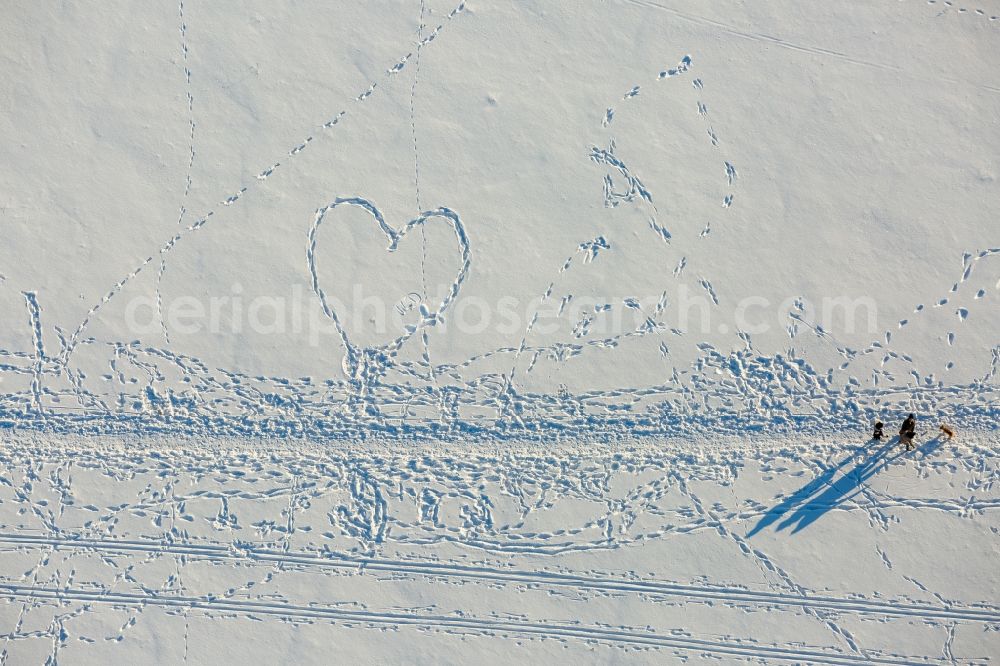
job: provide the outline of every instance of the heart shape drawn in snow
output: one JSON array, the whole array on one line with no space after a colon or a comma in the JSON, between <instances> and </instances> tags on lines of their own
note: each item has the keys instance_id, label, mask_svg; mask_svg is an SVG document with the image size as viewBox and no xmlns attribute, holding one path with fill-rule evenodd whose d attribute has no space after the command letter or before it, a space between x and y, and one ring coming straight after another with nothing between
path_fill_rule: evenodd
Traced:
<instances>
[{"instance_id":1,"label":"heart shape drawn in snow","mask_svg":"<svg viewBox=\"0 0 1000 666\"><path fill-rule=\"evenodd\" d=\"M317 210L308 238L307 261L311 277L312 290L317 295L325 315L333 322L345 348L344 369L349 377L356 378L365 370L362 366L365 357L392 355L410 338L420 330L437 322L456 299L467 276L471 263L471 251L469 241L459 215L449 208L443 207L422 213L399 229L388 226L378 208L368 200L358 197L337 198L331 203ZM359 207L368 212L388 241L387 251L393 252L410 231L425 224L428 220L441 219L450 226L456 235L461 256L461 266L444 298L433 312L422 309L419 322L405 327L403 333L385 345L361 348L351 343L340 317L334 308L329 304L326 294L319 283L316 262L317 231L329 212L342 205Z\"/></svg>"}]
</instances>

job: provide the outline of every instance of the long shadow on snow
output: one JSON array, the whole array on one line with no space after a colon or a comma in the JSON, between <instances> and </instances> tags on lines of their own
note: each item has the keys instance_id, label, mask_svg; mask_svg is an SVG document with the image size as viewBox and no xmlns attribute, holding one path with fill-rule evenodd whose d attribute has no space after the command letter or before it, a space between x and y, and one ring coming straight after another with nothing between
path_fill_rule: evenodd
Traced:
<instances>
[{"instance_id":1,"label":"long shadow on snow","mask_svg":"<svg viewBox=\"0 0 1000 666\"><path fill-rule=\"evenodd\" d=\"M853 452L841 461L828 469L768 511L748 533L746 537L751 537L780 520L791 511L791 515L780 522L776 528L779 532L793 525L792 534L804 529L823 515L861 492L863 484L904 454L903 450L892 452L899 444L899 437L893 437L874 451L869 453L851 469L847 469L857 456L858 452Z\"/></svg>"}]
</instances>

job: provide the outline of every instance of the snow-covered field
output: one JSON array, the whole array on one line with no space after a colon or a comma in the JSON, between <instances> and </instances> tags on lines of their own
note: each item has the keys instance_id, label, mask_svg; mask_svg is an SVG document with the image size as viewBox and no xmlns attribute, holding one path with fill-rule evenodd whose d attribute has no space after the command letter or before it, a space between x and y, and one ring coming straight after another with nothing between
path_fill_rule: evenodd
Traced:
<instances>
[{"instance_id":1,"label":"snow-covered field","mask_svg":"<svg viewBox=\"0 0 1000 666\"><path fill-rule=\"evenodd\" d=\"M0 466L0 589L6 663L182 663L386 663L635 662L884 664L983 663L1000 648L997 549L1000 524L998 439L957 446L935 441L908 455L893 444L860 446L848 441L658 445L646 442L623 446L511 445L264 445L206 442L85 440L19 436L6 439Z\"/></svg>"},{"instance_id":2,"label":"snow-covered field","mask_svg":"<svg viewBox=\"0 0 1000 666\"><path fill-rule=\"evenodd\" d=\"M1000 439L1000 1L876 0L865 2L382 0L375 2L110 2L22 3L2 10L0 74L0 591L1 663L136 663L572 661L874 663L977 663L1000 659ZM892 436L908 411L919 414L918 451L865 440L878 417ZM958 429L955 441L937 436L940 422Z\"/></svg>"}]
</instances>

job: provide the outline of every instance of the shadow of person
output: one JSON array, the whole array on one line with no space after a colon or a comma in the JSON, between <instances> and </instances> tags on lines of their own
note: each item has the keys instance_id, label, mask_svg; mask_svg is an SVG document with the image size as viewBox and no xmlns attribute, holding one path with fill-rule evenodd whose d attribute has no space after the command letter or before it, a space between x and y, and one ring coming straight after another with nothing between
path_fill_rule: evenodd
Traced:
<instances>
[{"instance_id":1,"label":"shadow of person","mask_svg":"<svg viewBox=\"0 0 1000 666\"><path fill-rule=\"evenodd\" d=\"M929 457L938 452L942 447L947 438L940 434L917 447L917 451L921 453L923 458Z\"/></svg>"},{"instance_id":2,"label":"shadow of person","mask_svg":"<svg viewBox=\"0 0 1000 666\"><path fill-rule=\"evenodd\" d=\"M892 462L903 455L903 451L891 452L899 443L899 437L893 437L874 451L869 453L851 469L847 469L856 458L856 451L812 480L768 511L748 533L746 537L751 537L780 520L777 531L792 527L791 534L796 533L814 522L826 513L860 492L865 483ZM790 512L787 518L781 519Z\"/></svg>"}]
</instances>

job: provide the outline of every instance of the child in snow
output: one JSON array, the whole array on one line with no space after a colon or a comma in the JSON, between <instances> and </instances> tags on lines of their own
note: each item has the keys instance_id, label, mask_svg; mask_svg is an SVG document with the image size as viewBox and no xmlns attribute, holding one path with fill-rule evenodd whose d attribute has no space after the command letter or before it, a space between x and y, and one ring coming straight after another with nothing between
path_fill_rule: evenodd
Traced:
<instances>
[{"instance_id":1,"label":"child in snow","mask_svg":"<svg viewBox=\"0 0 1000 666\"><path fill-rule=\"evenodd\" d=\"M873 439L877 441L881 442L884 435L884 430L883 432L884 424L880 421L876 421L874 426Z\"/></svg>"}]
</instances>

